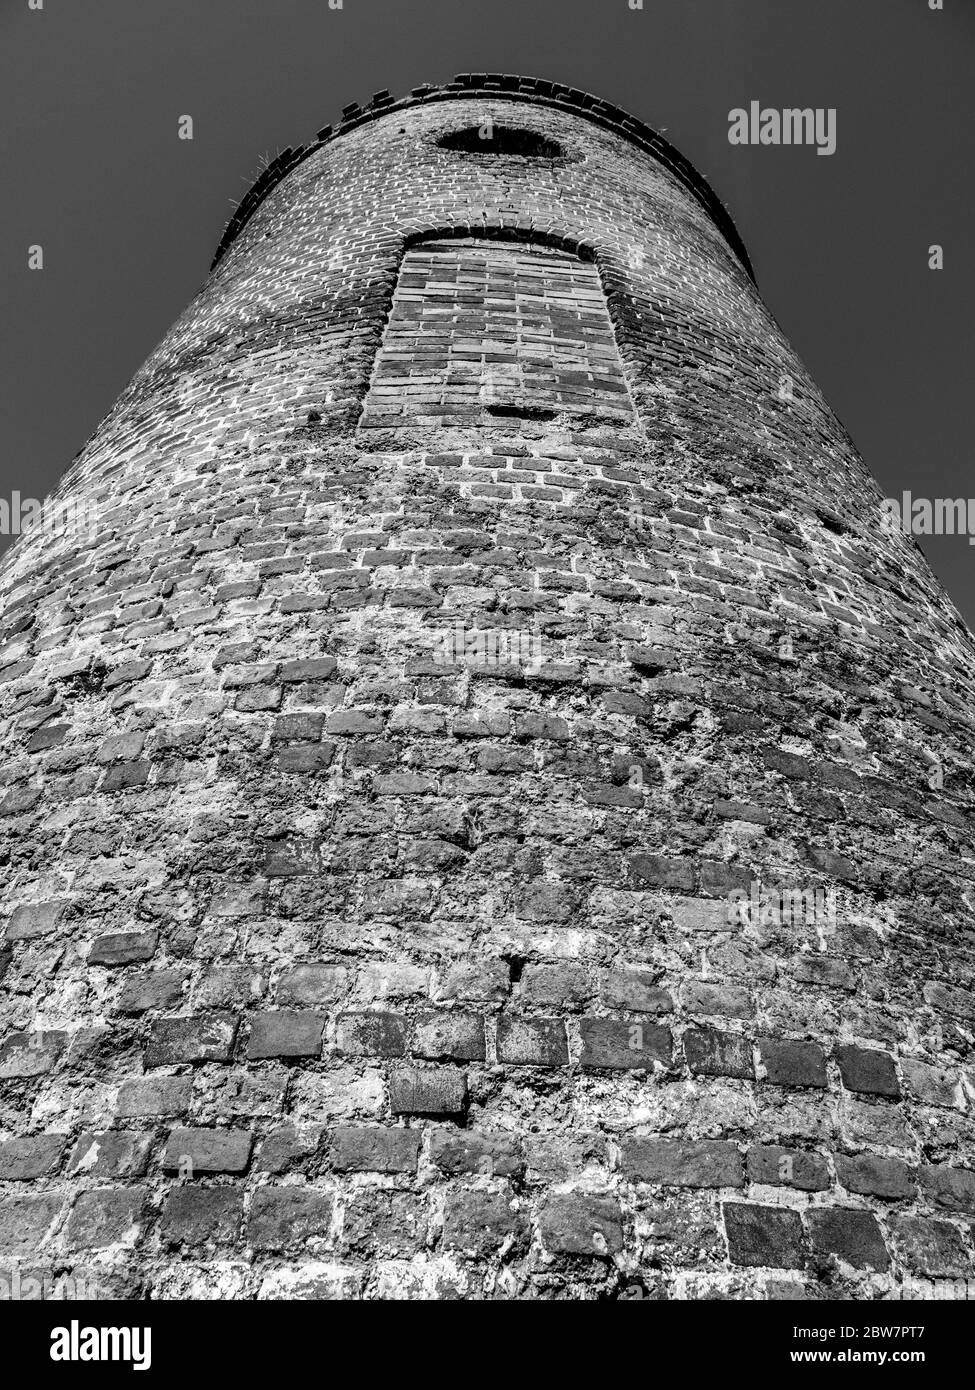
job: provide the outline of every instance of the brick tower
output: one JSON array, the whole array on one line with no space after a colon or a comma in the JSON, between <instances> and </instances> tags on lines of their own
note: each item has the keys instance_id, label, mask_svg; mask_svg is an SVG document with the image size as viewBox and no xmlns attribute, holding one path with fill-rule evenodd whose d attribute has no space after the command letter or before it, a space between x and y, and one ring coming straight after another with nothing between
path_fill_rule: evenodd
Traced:
<instances>
[{"instance_id":1,"label":"brick tower","mask_svg":"<svg viewBox=\"0 0 975 1390\"><path fill-rule=\"evenodd\" d=\"M268 167L229 225L208 280L76 460L57 495L96 512L94 533L28 534L3 563L0 638L2 1021L0 1050L0 1241L4 1278L72 1276L108 1297L891 1297L971 1274L975 1179L972 1119L972 640L911 540L881 532L878 488L759 297L735 227L700 176L660 137L600 99L548 82L479 74L360 108Z\"/></svg>"}]
</instances>

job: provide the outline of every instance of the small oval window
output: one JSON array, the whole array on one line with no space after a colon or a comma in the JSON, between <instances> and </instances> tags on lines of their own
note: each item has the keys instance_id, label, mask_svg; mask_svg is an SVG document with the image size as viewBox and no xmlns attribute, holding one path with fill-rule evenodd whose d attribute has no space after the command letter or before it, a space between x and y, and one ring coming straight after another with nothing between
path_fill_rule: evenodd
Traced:
<instances>
[{"instance_id":1,"label":"small oval window","mask_svg":"<svg viewBox=\"0 0 975 1390\"><path fill-rule=\"evenodd\" d=\"M442 148L454 151L474 154L503 155L551 159L564 157L565 151L557 142L532 130L497 125L490 121L478 126L473 126L450 132L439 139L437 143Z\"/></svg>"}]
</instances>

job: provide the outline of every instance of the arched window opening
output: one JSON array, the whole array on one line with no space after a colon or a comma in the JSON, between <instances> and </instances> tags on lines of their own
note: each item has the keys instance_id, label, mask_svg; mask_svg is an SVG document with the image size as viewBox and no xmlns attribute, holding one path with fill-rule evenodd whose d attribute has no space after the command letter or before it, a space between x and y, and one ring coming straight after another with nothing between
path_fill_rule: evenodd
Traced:
<instances>
[{"instance_id":1,"label":"arched window opening","mask_svg":"<svg viewBox=\"0 0 975 1390\"><path fill-rule=\"evenodd\" d=\"M565 151L558 142L529 129L501 126L489 121L479 126L472 126L450 132L439 139L437 143L444 149L471 154L547 159L565 158Z\"/></svg>"}]
</instances>

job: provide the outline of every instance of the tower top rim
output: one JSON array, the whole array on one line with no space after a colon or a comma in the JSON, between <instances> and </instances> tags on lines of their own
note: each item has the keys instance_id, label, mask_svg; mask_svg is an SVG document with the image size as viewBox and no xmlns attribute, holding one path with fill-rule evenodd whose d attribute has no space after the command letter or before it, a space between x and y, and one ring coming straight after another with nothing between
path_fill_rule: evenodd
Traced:
<instances>
[{"instance_id":1,"label":"tower top rim","mask_svg":"<svg viewBox=\"0 0 975 1390\"><path fill-rule=\"evenodd\" d=\"M729 211L704 177L674 145L635 116L593 94L551 80L506 74L464 73L445 83L420 85L404 96L396 99L386 90L376 93L366 105L355 103L345 106L337 123L320 128L313 140L296 147L286 147L266 167L245 194L229 220L212 260L211 271L216 267L265 197L294 167L312 153L359 126L386 115L429 103L460 98L497 99L549 106L570 112L611 130L652 155L690 191L706 211L754 282L756 277L746 248Z\"/></svg>"}]
</instances>

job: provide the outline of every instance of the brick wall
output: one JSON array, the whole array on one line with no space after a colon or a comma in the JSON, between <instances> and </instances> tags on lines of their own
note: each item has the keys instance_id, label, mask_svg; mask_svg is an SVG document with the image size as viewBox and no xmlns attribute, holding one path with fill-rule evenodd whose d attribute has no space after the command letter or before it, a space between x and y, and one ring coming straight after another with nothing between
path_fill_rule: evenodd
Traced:
<instances>
[{"instance_id":1,"label":"brick wall","mask_svg":"<svg viewBox=\"0 0 975 1390\"><path fill-rule=\"evenodd\" d=\"M22 539L0 568L0 978L0 1246L5 1264L87 1272L111 1295L447 1297L891 1296L908 1280L960 1277L972 1268L972 640L912 542L877 534L878 489L761 300L719 214L653 146L559 101L446 92L370 116L310 150L250 208L204 287L140 371L65 477L59 493L100 507L96 534ZM542 277L546 363L559 361L555 291L573 280L571 376L583 403L526 372L526 317L501 354L553 417L419 414L393 344L421 340L437 297L409 298L445 266L487 268L481 286ZM553 141L560 158L446 149L442 137L488 120ZM436 405L457 401L451 367ZM494 293L474 298L487 323Z\"/></svg>"}]
</instances>

